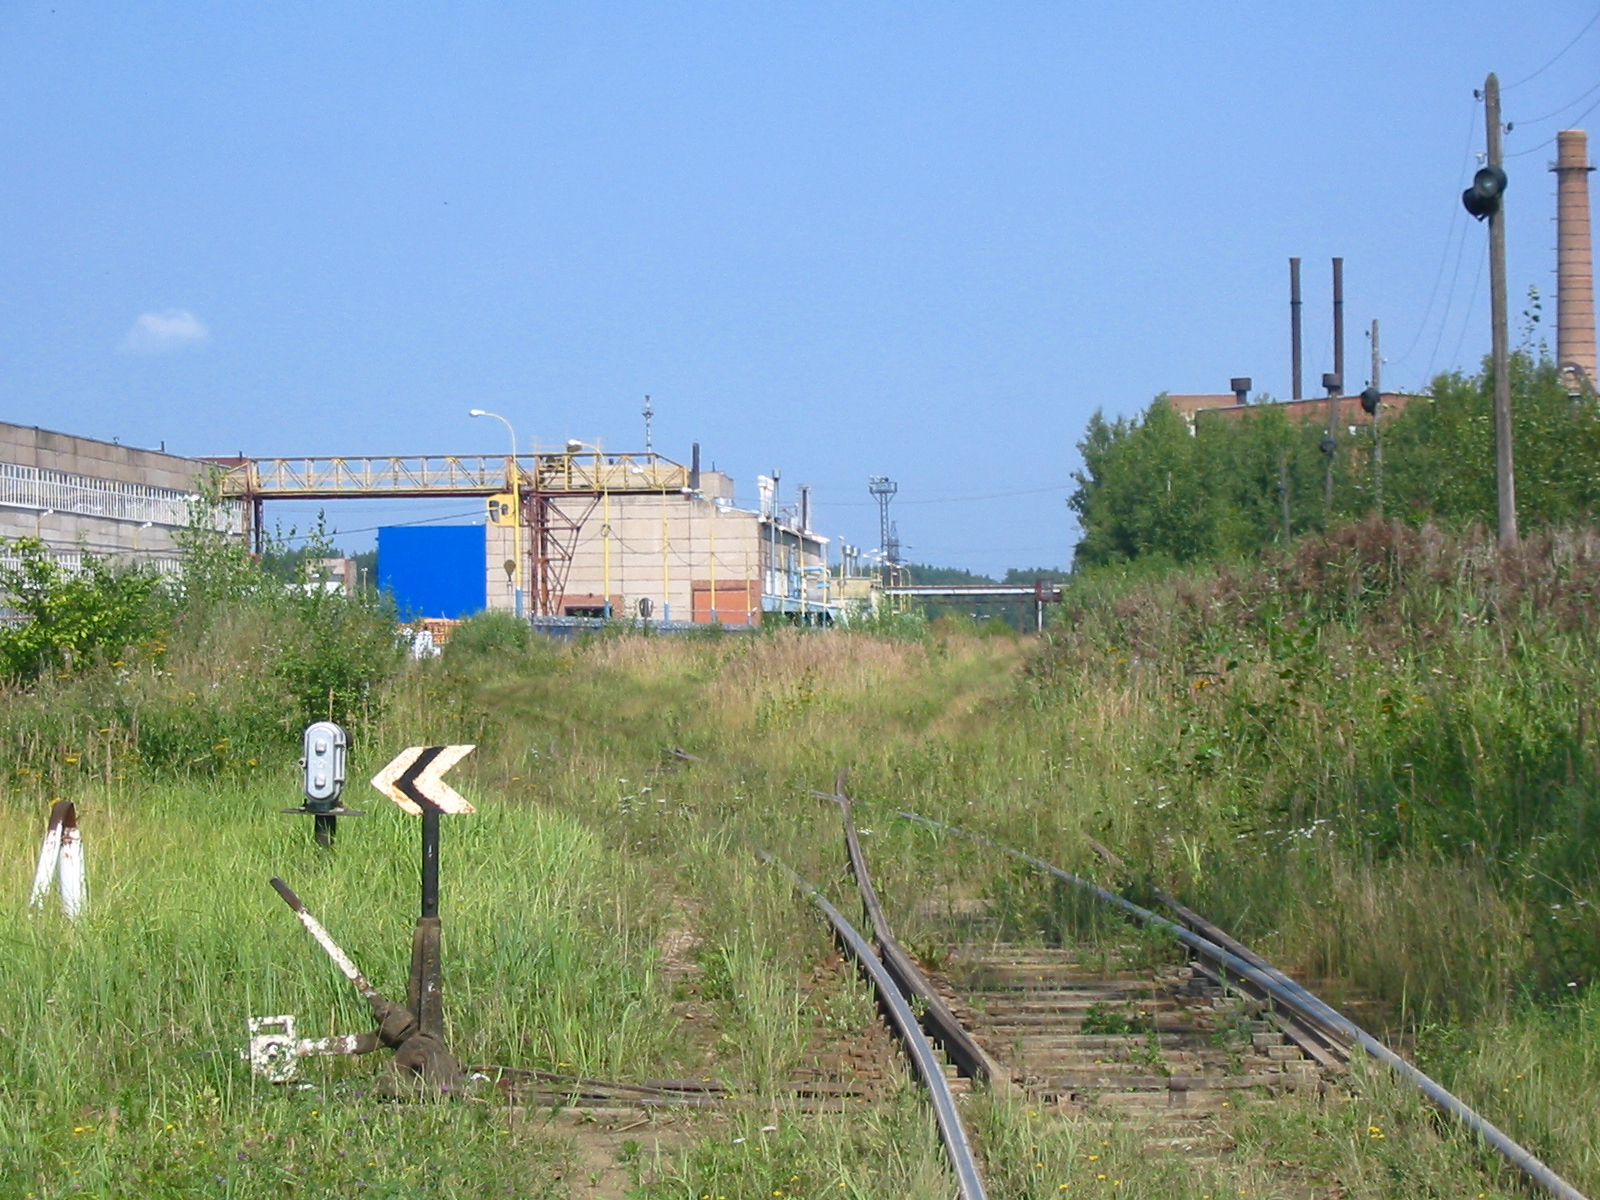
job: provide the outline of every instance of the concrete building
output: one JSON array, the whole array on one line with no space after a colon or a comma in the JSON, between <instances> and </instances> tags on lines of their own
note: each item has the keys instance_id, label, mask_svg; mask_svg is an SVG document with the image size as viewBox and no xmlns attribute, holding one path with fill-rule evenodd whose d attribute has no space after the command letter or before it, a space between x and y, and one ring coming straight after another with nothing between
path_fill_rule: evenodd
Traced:
<instances>
[{"instance_id":1,"label":"concrete building","mask_svg":"<svg viewBox=\"0 0 1600 1200\"><path fill-rule=\"evenodd\" d=\"M40 537L65 564L75 565L82 552L152 563L164 570L177 569L176 532L187 524L198 478L207 465L180 456L31 427L0 423L0 538ZM230 501L222 514L231 529L238 530L243 508Z\"/></svg>"},{"instance_id":2,"label":"concrete building","mask_svg":"<svg viewBox=\"0 0 1600 1200\"><path fill-rule=\"evenodd\" d=\"M830 577L830 540L807 527L809 515L766 502L760 512L735 506L733 480L718 471L697 472L697 489L554 499L552 526L564 531L564 541L550 574L561 582L549 605L555 615L632 618L741 626L760 623L763 613L784 613L799 621L827 621L842 616L839 584ZM510 610L514 606L512 576L504 565L515 560L516 531L510 524L489 524L486 592L490 609ZM524 556L529 554L534 531L523 527Z\"/></svg>"}]
</instances>

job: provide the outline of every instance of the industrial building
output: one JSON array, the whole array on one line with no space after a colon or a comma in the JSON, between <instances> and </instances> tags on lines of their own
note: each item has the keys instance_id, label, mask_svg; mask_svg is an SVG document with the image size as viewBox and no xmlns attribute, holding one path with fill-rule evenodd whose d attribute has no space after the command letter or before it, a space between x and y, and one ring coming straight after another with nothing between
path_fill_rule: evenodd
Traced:
<instances>
[{"instance_id":1,"label":"industrial building","mask_svg":"<svg viewBox=\"0 0 1600 1200\"><path fill-rule=\"evenodd\" d=\"M65 564L73 568L83 552L149 563L167 572L177 569L177 532L187 525L202 464L180 456L26 426L0 423L0 539L39 538ZM242 533L244 510L237 501L229 501L218 514L220 525Z\"/></svg>"},{"instance_id":2,"label":"industrial building","mask_svg":"<svg viewBox=\"0 0 1600 1200\"><path fill-rule=\"evenodd\" d=\"M554 501L552 520L571 532L558 587L543 599L544 614L575 617L620 617L739 626L759 624L763 613L785 614L802 623L829 621L840 615L841 597L830 572L830 540L810 528L808 503L782 508L772 479L760 477L762 499L758 510L742 509L735 504L733 480L723 473L690 469L690 482L676 492L664 488L651 494L602 490L599 496ZM504 567L512 559L516 530L505 520L488 526L488 608L514 608L513 577Z\"/></svg>"},{"instance_id":3,"label":"industrial building","mask_svg":"<svg viewBox=\"0 0 1600 1200\"><path fill-rule=\"evenodd\" d=\"M808 490L801 488L798 504L783 505L777 478L760 477L758 507L739 508L729 476L699 469L697 447L687 467L652 452L614 454L574 442L565 451L501 456L419 456L219 460L223 493L244 503L249 526L259 538L268 501L476 496L485 504L485 523L466 526L393 526L380 530L378 580L408 615L451 618L484 609L520 612L535 619L630 618L659 623L753 625L772 613L803 623L831 623L872 598L870 581L831 562L830 541L811 528Z\"/></svg>"}]
</instances>

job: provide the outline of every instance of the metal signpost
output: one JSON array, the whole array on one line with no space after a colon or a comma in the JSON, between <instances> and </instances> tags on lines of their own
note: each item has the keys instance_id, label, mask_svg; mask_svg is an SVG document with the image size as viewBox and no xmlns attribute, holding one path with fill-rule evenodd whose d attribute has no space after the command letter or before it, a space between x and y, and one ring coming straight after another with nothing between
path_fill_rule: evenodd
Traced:
<instances>
[{"instance_id":1,"label":"metal signpost","mask_svg":"<svg viewBox=\"0 0 1600 1200\"><path fill-rule=\"evenodd\" d=\"M441 924L439 916L439 874L440 814L472 814L475 808L445 782L441 776L475 748L471 745L408 747L371 779L372 785L409 814L422 817L421 913L414 932L406 1004L396 1004L378 992L284 882L274 877L272 884L312 936L368 1002L380 1027L375 1033L323 1039L297 1039L292 1015L252 1019L250 1048L244 1053L257 1073L278 1083L293 1079L298 1059L314 1054L367 1053L382 1045L394 1048L399 1091L420 1086L425 1090L447 1095L458 1091L465 1081L460 1066L446 1045L441 982ZM345 811L334 806L324 811L311 806L312 735L324 722L308 730L308 804L305 810L321 816ZM337 779L343 785L343 761L341 741ZM330 759L327 780L335 778Z\"/></svg>"},{"instance_id":2,"label":"metal signpost","mask_svg":"<svg viewBox=\"0 0 1600 1200\"><path fill-rule=\"evenodd\" d=\"M439 873L440 815L446 813L461 815L474 813L473 807L441 778L445 773L475 748L471 745L412 747L399 754L374 777L371 784L408 813L422 817L421 912L413 936L411 969L408 983L407 1006L417 1018L420 1036L435 1039L439 1053L445 1056L441 974L441 924L439 916Z\"/></svg>"}]
</instances>

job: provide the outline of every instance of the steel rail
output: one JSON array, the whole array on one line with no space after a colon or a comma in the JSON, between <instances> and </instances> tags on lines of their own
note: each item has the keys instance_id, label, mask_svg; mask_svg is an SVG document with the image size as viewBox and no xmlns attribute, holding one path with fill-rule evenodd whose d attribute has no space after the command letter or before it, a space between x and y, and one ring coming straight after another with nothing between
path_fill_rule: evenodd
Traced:
<instances>
[{"instance_id":1,"label":"steel rail","mask_svg":"<svg viewBox=\"0 0 1600 1200\"><path fill-rule=\"evenodd\" d=\"M818 890L768 852L759 851L760 860L780 870L798 890L804 893L822 910L843 946L871 978L879 998L927 1089L942 1139L955 1174L961 1200L987 1200L977 1164L954 1098L933 1049L909 1003L867 941Z\"/></svg>"},{"instance_id":2,"label":"steel rail","mask_svg":"<svg viewBox=\"0 0 1600 1200\"><path fill-rule=\"evenodd\" d=\"M1028 863L1032 867L1088 892L1144 924L1165 931L1216 964L1256 985L1294 1014L1326 1028L1388 1066L1400 1078L1418 1088L1427 1099L1484 1140L1511 1165L1559 1200L1589 1200L1586 1196L1521 1145L1434 1080L1329 1005L1275 968L1263 969L1223 946L1097 885L1027 853L978 834L910 812L895 811L899 817L984 844Z\"/></svg>"},{"instance_id":3,"label":"steel rail","mask_svg":"<svg viewBox=\"0 0 1600 1200\"><path fill-rule=\"evenodd\" d=\"M893 933L868 870L853 818L852 802L845 792L842 771L833 798L840 807L851 871L861 896L881 960L906 999L917 998L924 1004L923 1028L943 1048L962 1074L995 1085L1009 1082L1009 1073L984 1050L946 1004Z\"/></svg>"}]
</instances>

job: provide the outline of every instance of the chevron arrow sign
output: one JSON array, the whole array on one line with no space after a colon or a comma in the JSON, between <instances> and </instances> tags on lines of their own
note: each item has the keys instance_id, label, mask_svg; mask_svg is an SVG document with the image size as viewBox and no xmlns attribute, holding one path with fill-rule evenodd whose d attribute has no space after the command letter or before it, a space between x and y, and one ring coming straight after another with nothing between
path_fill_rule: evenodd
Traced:
<instances>
[{"instance_id":1,"label":"chevron arrow sign","mask_svg":"<svg viewBox=\"0 0 1600 1200\"><path fill-rule=\"evenodd\" d=\"M371 780L372 785L410 815L422 815L426 804L443 813L461 815L475 813L473 806L443 780L442 776L474 749L475 745L452 745L448 746L411 747L401 752Z\"/></svg>"}]
</instances>

